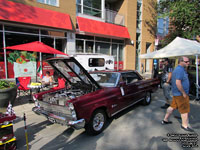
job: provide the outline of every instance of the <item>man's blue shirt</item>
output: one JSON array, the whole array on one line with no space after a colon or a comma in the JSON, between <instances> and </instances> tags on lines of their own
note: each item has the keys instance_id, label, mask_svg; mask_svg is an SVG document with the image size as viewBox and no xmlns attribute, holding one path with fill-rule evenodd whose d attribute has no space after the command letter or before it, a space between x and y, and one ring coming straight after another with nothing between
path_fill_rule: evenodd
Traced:
<instances>
[{"instance_id":1,"label":"man's blue shirt","mask_svg":"<svg viewBox=\"0 0 200 150\"><path fill-rule=\"evenodd\" d=\"M176 85L176 80L181 80L181 83L184 90L186 94L189 94L189 85L190 87L189 82L188 75L185 70L184 67L183 67L179 65L175 68L175 69L172 74L172 83L171 81L172 85L172 92L173 96L181 96L182 94L178 89Z\"/></svg>"}]
</instances>

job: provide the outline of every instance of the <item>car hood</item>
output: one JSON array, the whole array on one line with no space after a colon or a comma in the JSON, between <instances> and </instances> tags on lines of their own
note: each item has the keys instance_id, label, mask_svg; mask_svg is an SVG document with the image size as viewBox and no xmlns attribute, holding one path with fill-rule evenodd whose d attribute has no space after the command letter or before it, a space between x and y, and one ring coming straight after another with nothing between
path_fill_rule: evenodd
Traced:
<instances>
[{"instance_id":1,"label":"car hood","mask_svg":"<svg viewBox=\"0 0 200 150\"><path fill-rule=\"evenodd\" d=\"M67 83L69 83L72 89L80 89L83 91L91 92L101 88L101 87L90 75L77 60L73 57L58 58L54 57L56 58L51 58L46 60L54 69L54 70L58 76L60 76L66 79Z\"/></svg>"}]
</instances>

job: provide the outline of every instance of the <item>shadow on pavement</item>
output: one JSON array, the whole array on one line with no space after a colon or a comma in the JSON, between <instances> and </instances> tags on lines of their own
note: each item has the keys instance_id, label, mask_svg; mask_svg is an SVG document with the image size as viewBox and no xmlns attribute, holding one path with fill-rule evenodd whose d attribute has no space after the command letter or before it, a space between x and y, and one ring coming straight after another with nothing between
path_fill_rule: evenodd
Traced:
<instances>
[{"instance_id":1,"label":"shadow on pavement","mask_svg":"<svg viewBox=\"0 0 200 150\"><path fill-rule=\"evenodd\" d=\"M88 148L92 149L96 149L96 143L100 138L104 136L104 134L102 133L96 136L90 136L85 133L87 132L83 132L74 138L69 140L69 139L72 134L74 130L70 128L68 129L58 136L53 140L47 144L42 147L41 146L41 150L49 150L64 149L68 150L71 149L75 150L76 149L88 149Z\"/></svg>"},{"instance_id":2,"label":"shadow on pavement","mask_svg":"<svg viewBox=\"0 0 200 150\"><path fill-rule=\"evenodd\" d=\"M35 139L35 135L45 128L50 125L51 125L53 124L48 121L46 121L36 124L31 124L26 127L30 130L28 130L28 135L32 135L30 136L28 136L28 141L29 143ZM17 139L18 143L17 141L17 147L21 149L19 150L24 149L26 149L26 143L24 127L20 127L22 128L18 128L15 132L15 135L18 135ZM29 144L29 149L31 149L31 147ZM23 133L24 133L24 134L20 134Z\"/></svg>"}]
</instances>

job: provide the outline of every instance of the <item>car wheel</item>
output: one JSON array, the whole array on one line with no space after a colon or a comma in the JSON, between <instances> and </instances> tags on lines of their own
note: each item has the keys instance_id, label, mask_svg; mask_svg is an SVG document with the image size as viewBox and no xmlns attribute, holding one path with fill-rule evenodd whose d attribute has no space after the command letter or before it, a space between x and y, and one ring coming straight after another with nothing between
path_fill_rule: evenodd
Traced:
<instances>
[{"instance_id":1,"label":"car wheel","mask_svg":"<svg viewBox=\"0 0 200 150\"><path fill-rule=\"evenodd\" d=\"M143 101L143 105L149 105L151 102L151 92L147 92L145 96Z\"/></svg>"},{"instance_id":2,"label":"car wheel","mask_svg":"<svg viewBox=\"0 0 200 150\"><path fill-rule=\"evenodd\" d=\"M107 118L104 110L100 109L97 110L93 113L92 118L91 118L89 123L85 125L87 126L85 128L87 133L91 135L96 135L102 132L104 129L106 122Z\"/></svg>"}]
</instances>

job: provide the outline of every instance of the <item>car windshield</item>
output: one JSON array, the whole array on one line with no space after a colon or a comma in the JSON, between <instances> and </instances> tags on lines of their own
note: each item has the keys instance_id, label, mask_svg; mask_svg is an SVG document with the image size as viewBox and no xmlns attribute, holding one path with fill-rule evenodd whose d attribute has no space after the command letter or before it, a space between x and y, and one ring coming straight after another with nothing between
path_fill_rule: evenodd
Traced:
<instances>
[{"instance_id":1,"label":"car windshield","mask_svg":"<svg viewBox=\"0 0 200 150\"><path fill-rule=\"evenodd\" d=\"M89 74L93 77L95 81L99 83L100 86L107 87L115 87L117 84L117 82L119 78L119 73L109 72L94 72L96 73L91 73Z\"/></svg>"}]
</instances>

